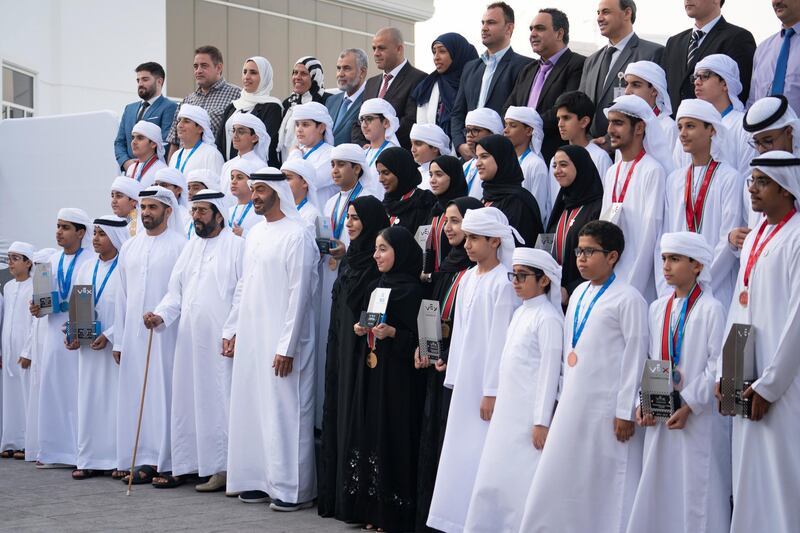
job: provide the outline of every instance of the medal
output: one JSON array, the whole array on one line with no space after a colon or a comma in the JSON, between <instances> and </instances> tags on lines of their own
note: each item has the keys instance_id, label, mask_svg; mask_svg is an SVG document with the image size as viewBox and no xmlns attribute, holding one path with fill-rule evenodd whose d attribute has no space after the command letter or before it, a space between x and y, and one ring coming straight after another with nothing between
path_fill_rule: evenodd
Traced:
<instances>
[{"instance_id":1,"label":"medal","mask_svg":"<svg viewBox=\"0 0 800 533\"><path fill-rule=\"evenodd\" d=\"M680 385L682 380L682 375L680 371L676 368L674 368L672 372L672 376L673 384L676 386Z\"/></svg>"},{"instance_id":2,"label":"medal","mask_svg":"<svg viewBox=\"0 0 800 533\"><path fill-rule=\"evenodd\" d=\"M451 333L451 329L449 324L446 322L442 322L441 328L442 332L442 337L445 338L449 338Z\"/></svg>"},{"instance_id":3,"label":"medal","mask_svg":"<svg viewBox=\"0 0 800 533\"><path fill-rule=\"evenodd\" d=\"M745 289L740 292L739 297L739 302L742 307L746 308L748 305L748 291Z\"/></svg>"},{"instance_id":4,"label":"medal","mask_svg":"<svg viewBox=\"0 0 800 533\"><path fill-rule=\"evenodd\" d=\"M328 262L328 266L331 271L335 271L338 265L338 263L336 259L332 257L331 257Z\"/></svg>"},{"instance_id":5,"label":"medal","mask_svg":"<svg viewBox=\"0 0 800 533\"><path fill-rule=\"evenodd\" d=\"M573 351L568 354L567 361L567 363L569 367L573 367L577 365L578 359L577 354Z\"/></svg>"},{"instance_id":6,"label":"medal","mask_svg":"<svg viewBox=\"0 0 800 533\"><path fill-rule=\"evenodd\" d=\"M774 228L764 242L758 246L767 225L766 219L762 222L757 233L749 254L748 260L746 264L743 279L744 288L739 295L739 302L741 306L747 308L749 301L749 294L748 294L750 278L752 270L767 245L772 239L793 216L797 212L796 208L792 208Z\"/></svg>"},{"instance_id":7,"label":"medal","mask_svg":"<svg viewBox=\"0 0 800 533\"><path fill-rule=\"evenodd\" d=\"M61 301L60 303L59 301L59 306L60 312L67 312L69 308L69 305L67 301Z\"/></svg>"},{"instance_id":8,"label":"medal","mask_svg":"<svg viewBox=\"0 0 800 533\"><path fill-rule=\"evenodd\" d=\"M672 316L672 311L675 294L668 300L665 309L662 329L661 350L661 358L664 362L669 361L672 369L671 376L674 387L678 387L682 381L682 374L678 367L681 361L682 345L687 319L689 314L700 297L702 293L702 289L700 285L695 283L681 307L677 322L677 328L673 331Z\"/></svg>"},{"instance_id":9,"label":"medal","mask_svg":"<svg viewBox=\"0 0 800 533\"><path fill-rule=\"evenodd\" d=\"M366 363L369 368L374 369L377 365L378 361L377 354L373 351L372 351L368 354L367 358Z\"/></svg>"}]
</instances>

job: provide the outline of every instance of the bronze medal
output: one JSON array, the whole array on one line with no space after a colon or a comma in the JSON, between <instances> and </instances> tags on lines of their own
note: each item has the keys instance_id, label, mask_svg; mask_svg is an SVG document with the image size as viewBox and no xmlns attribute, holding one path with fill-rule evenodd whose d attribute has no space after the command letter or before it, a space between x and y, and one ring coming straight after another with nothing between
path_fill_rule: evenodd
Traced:
<instances>
[{"instance_id":1,"label":"bronze medal","mask_svg":"<svg viewBox=\"0 0 800 533\"><path fill-rule=\"evenodd\" d=\"M442 322L441 326L442 336L445 339L450 337L451 332L451 328L448 322Z\"/></svg>"},{"instance_id":2,"label":"bronze medal","mask_svg":"<svg viewBox=\"0 0 800 533\"><path fill-rule=\"evenodd\" d=\"M567 361L567 363L569 367L575 367L578 361L578 359L577 354L573 351L568 354Z\"/></svg>"},{"instance_id":3,"label":"bronze medal","mask_svg":"<svg viewBox=\"0 0 800 533\"><path fill-rule=\"evenodd\" d=\"M335 271L338 265L338 263L336 259L332 257L331 257L328 262L328 266L331 271Z\"/></svg>"},{"instance_id":4,"label":"bronze medal","mask_svg":"<svg viewBox=\"0 0 800 533\"><path fill-rule=\"evenodd\" d=\"M366 363L369 368L374 369L377 365L378 361L377 354L373 351L372 351L368 354L367 358Z\"/></svg>"},{"instance_id":5,"label":"bronze medal","mask_svg":"<svg viewBox=\"0 0 800 533\"><path fill-rule=\"evenodd\" d=\"M745 290L741 291L739 295L739 302L741 306L745 308L748 306L748 302L749 298L748 292L745 288Z\"/></svg>"}]
</instances>

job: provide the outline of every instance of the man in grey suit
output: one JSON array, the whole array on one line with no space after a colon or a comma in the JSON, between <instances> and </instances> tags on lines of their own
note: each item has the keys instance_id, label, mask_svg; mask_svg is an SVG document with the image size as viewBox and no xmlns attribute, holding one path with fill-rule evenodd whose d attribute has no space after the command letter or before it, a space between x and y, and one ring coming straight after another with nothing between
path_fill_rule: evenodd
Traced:
<instances>
[{"instance_id":1,"label":"man in grey suit","mask_svg":"<svg viewBox=\"0 0 800 533\"><path fill-rule=\"evenodd\" d=\"M336 79L338 88L343 91L328 98L325 103L333 122L334 146L346 143L356 143L362 145L367 141L360 132L360 128L353 128L357 125L360 107L363 101L363 95L368 67L368 57L364 50L356 48L350 48L342 51L337 61L336 70ZM357 138L353 135L356 130L359 132Z\"/></svg>"},{"instance_id":2,"label":"man in grey suit","mask_svg":"<svg viewBox=\"0 0 800 533\"><path fill-rule=\"evenodd\" d=\"M665 47L656 43L640 39L633 31L633 25L636 19L636 5L634 0L600 0L597 12L597 21L601 34L609 40L608 44L586 59L583 70L579 88L593 100L596 109L590 132L593 138L605 137L607 132L608 122L603 109L610 107L615 97L622 95L625 91L623 77L627 65L632 62L643 60L659 63Z\"/></svg>"}]
</instances>

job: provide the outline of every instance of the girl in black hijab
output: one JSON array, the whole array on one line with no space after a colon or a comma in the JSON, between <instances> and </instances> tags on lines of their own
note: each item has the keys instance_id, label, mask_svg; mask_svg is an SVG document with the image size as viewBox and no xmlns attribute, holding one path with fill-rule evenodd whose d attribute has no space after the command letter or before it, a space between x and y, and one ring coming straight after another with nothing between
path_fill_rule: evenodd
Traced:
<instances>
[{"instance_id":1,"label":"girl in black hijab","mask_svg":"<svg viewBox=\"0 0 800 533\"><path fill-rule=\"evenodd\" d=\"M509 222L521 235L525 243L515 242L516 246L534 247L539 233L543 233L542 219L537 203L532 194L521 186L524 178L515 150L511 141L501 135L490 135L479 140L476 146L476 167L482 181L484 205L498 208L505 214Z\"/></svg>"},{"instance_id":2,"label":"girl in black hijab","mask_svg":"<svg viewBox=\"0 0 800 533\"><path fill-rule=\"evenodd\" d=\"M462 277L474 264L469 259L464 248L465 236L461 228L461 222L468 209L479 209L484 206L479 200L465 195L449 202L443 215L446 220L446 238L449 242L449 252L440 265L439 271L432 274L430 299L439 300L443 318L443 336L441 361L437 366L421 360L416 352L415 365L424 376L426 389L425 400L421 422L421 432L418 471L417 496L417 531L428 531L426 524L434 487L439 458L443 441L452 390L443 386L450 341L450 333L452 329L452 318L458 293L458 287Z\"/></svg>"},{"instance_id":3,"label":"girl in black hijab","mask_svg":"<svg viewBox=\"0 0 800 533\"><path fill-rule=\"evenodd\" d=\"M588 151L584 148L576 145L567 145L559 148L553 159L553 172L561 188L556 198L548 224L548 233L555 233L554 254L558 263L562 265L562 287L566 290L567 296L571 295L575 288L584 281L577 268L574 250L578 242L578 235L582 227L589 222L598 219L600 215L603 195L602 181Z\"/></svg>"},{"instance_id":4,"label":"girl in black hijab","mask_svg":"<svg viewBox=\"0 0 800 533\"><path fill-rule=\"evenodd\" d=\"M413 361L418 339L416 320L423 294L418 276L422 253L412 234L406 228L395 226L383 230L376 239L375 261L382 275L367 287L361 307L366 311L371 293L376 288L391 288L387 308L381 323L370 329L356 323L352 327L360 341L352 356L357 361L358 373L353 387L355 391L353 425L349 434L350 443L342 487L344 520L366 523L368 528L378 528L390 531L409 531L414 529L416 506L416 480L422 388L420 375L414 369Z\"/></svg>"},{"instance_id":5,"label":"girl in black hijab","mask_svg":"<svg viewBox=\"0 0 800 533\"><path fill-rule=\"evenodd\" d=\"M328 335L325 376L325 396L323 406L320 469L318 480L318 512L320 516L331 517L338 514L338 499L343 480L344 463L348 446L345 438L353 422L353 399L354 383L364 361L353 356L362 341L353 332L353 325L359 318L367 286L381 277L373 258L376 236L390 225L381 201L372 196L363 196L355 199L349 204L346 228L351 240L332 290L331 319Z\"/></svg>"},{"instance_id":6,"label":"girl in black hijab","mask_svg":"<svg viewBox=\"0 0 800 533\"><path fill-rule=\"evenodd\" d=\"M383 150L377 158L376 165L379 181L384 187L385 192L383 204L390 219L390 225L399 225L405 227L414 236L419 226L424 224L436 199L430 191L416 188L421 182L421 177L418 166L410 152L400 147L392 147ZM420 264L418 271L422 268Z\"/></svg>"},{"instance_id":7,"label":"girl in black hijab","mask_svg":"<svg viewBox=\"0 0 800 533\"><path fill-rule=\"evenodd\" d=\"M468 188L461 163L457 158L447 155L443 155L432 160L430 165L431 189L436 198L436 202L431 209L425 224L431 224L431 236L429 240L429 247L426 251L424 273L428 274L438 271L441 263L448 254L450 246L444 232L445 221L444 212L449 202L454 199L468 195Z\"/></svg>"}]
</instances>

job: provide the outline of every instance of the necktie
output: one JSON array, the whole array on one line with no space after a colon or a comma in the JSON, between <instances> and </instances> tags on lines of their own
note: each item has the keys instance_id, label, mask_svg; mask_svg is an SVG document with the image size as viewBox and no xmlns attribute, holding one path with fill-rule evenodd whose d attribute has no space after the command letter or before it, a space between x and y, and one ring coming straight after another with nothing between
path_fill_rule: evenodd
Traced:
<instances>
[{"instance_id":1,"label":"necktie","mask_svg":"<svg viewBox=\"0 0 800 533\"><path fill-rule=\"evenodd\" d=\"M141 105L139 110L137 114L136 122L139 122L142 118L146 110L150 105L151 104L147 101L143 101Z\"/></svg>"},{"instance_id":2,"label":"necktie","mask_svg":"<svg viewBox=\"0 0 800 533\"><path fill-rule=\"evenodd\" d=\"M689 44L687 56L687 66L692 67L695 54L699 45L700 41L706 33L698 29L694 29L692 33L691 38Z\"/></svg>"},{"instance_id":3,"label":"necktie","mask_svg":"<svg viewBox=\"0 0 800 533\"><path fill-rule=\"evenodd\" d=\"M777 60L772 86L771 95L783 95L784 90L786 73L788 64L788 58L790 50L791 39L795 32L794 28L789 28L784 31L783 38L783 42Z\"/></svg>"},{"instance_id":4,"label":"necktie","mask_svg":"<svg viewBox=\"0 0 800 533\"><path fill-rule=\"evenodd\" d=\"M547 74L551 69L553 65L549 60L541 62L530 93L527 106L535 109L538 103L539 99Z\"/></svg>"},{"instance_id":5,"label":"necktie","mask_svg":"<svg viewBox=\"0 0 800 533\"><path fill-rule=\"evenodd\" d=\"M352 102L348 97L344 97L343 101L339 109L334 126L334 130L338 128L341 123L346 115L349 108Z\"/></svg>"},{"instance_id":6,"label":"necktie","mask_svg":"<svg viewBox=\"0 0 800 533\"><path fill-rule=\"evenodd\" d=\"M608 46L604 52L602 60L601 67L597 81L595 99L595 101L599 101L604 89L611 65L613 54L618 50L612 46Z\"/></svg>"},{"instance_id":7,"label":"necktie","mask_svg":"<svg viewBox=\"0 0 800 533\"><path fill-rule=\"evenodd\" d=\"M386 73L383 76L383 83L380 90L378 97L383 99L385 95L388 90L389 85L389 81L393 78L393 75Z\"/></svg>"}]
</instances>

